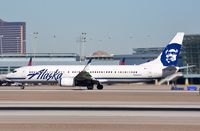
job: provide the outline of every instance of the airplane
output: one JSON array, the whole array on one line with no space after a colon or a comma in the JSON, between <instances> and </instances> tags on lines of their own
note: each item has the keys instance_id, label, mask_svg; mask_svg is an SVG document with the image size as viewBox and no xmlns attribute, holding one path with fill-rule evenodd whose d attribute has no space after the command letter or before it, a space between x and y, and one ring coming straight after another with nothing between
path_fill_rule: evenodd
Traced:
<instances>
[{"instance_id":1,"label":"airplane","mask_svg":"<svg viewBox=\"0 0 200 131\"><path fill-rule=\"evenodd\" d=\"M0 74L0 86L3 85L11 85L13 83L15 82L9 81L7 80L6 77L7 74ZM32 66L32 58L31 56L28 62L27 66Z\"/></svg>"},{"instance_id":2,"label":"airplane","mask_svg":"<svg viewBox=\"0 0 200 131\"><path fill-rule=\"evenodd\" d=\"M177 67L178 57L184 36L184 32L178 32L175 36L163 50L161 54L155 59L149 62L144 63L139 65L91 65L91 61L90 59L86 66L82 65L44 65L30 66L26 66L16 69L12 72L7 75L6 78L7 80L24 84L27 83L51 83L49 82L57 83L61 86L71 87L72 86L85 86L88 90L92 90L95 84L99 90L103 89L103 84L106 83L110 84L115 83L125 83L144 82L151 81L162 78L169 74L174 73L180 69ZM20 88L24 89L24 85Z\"/></svg>"},{"instance_id":3,"label":"airplane","mask_svg":"<svg viewBox=\"0 0 200 131\"><path fill-rule=\"evenodd\" d=\"M32 66L32 58L31 56L27 65L28 66Z\"/></svg>"},{"instance_id":4,"label":"airplane","mask_svg":"<svg viewBox=\"0 0 200 131\"><path fill-rule=\"evenodd\" d=\"M125 61L125 57L124 57L120 60L119 65L125 65L126 64Z\"/></svg>"}]
</instances>

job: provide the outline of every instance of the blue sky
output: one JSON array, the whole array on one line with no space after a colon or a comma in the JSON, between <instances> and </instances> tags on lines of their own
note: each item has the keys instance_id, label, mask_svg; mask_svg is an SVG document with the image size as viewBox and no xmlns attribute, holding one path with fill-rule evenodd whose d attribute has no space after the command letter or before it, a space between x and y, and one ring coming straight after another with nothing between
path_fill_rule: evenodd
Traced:
<instances>
[{"instance_id":1,"label":"blue sky","mask_svg":"<svg viewBox=\"0 0 200 131\"><path fill-rule=\"evenodd\" d=\"M103 50L115 54L128 54L132 53L132 48L145 47L152 47L163 46L179 31L183 31L187 34L200 34L200 7L199 9L200 1L198 0L0 0L0 18L6 21L25 21L27 29L27 52L33 52L34 49L37 52L44 52L65 53L72 52L79 53L79 39L82 32L87 32L87 41L85 47L85 54L89 55L98 50ZM38 32L38 39L33 39L32 32Z\"/></svg>"}]
</instances>

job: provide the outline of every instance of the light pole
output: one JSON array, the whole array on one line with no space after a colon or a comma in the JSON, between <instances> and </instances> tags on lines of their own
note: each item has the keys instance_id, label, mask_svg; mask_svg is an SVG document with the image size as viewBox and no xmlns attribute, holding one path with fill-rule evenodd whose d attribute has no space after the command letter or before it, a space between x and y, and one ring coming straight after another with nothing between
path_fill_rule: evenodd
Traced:
<instances>
[{"instance_id":1,"label":"light pole","mask_svg":"<svg viewBox=\"0 0 200 131\"><path fill-rule=\"evenodd\" d=\"M3 53L2 45L3 43L2 44L3 35L0 35L1 47L1 56Z\"/></svg>"},{"instance_id":2,"label":"light pole","mask_svg":"<svg viewBox=\"0 0 200 131\"><path fill-rule=\"evenodd\" d=\"M82 32L81 34L80 47L80 61L84 61L84 45L86 41L86 37L87 33L86 32Z\"/></svg>"},{"instance_id":3,"label":"light pole","mask_svg":"<svg viewBox=\"0 0 200 131\"><path fill-rule=\"evenodd\" d=\"M53 48L56 44L56 35L54 33L53 38L53 46L54 44ZM52 54L57 53L55 52L54 51L54 47L52 50Z\"/></svg>"},{"instance_id":4,"label":"light pole","mask_svg":"<svg viewBox=\"0 0 200 131\"><path fill-rule=\"evenodd\" d=\"M33 36L32 37L33 41L38 38L38 34L40 34L38 32L34 32L29 34ZM36 51L35 52L36 48L35 50L36 46L36 44L35 44L36 42L35 43L33 42L32 41L32 46L33 50L32 48L34 57L35 59L35 55ZM34 47L34 43L35 45L35 46Z\"/></svg>"}]
</instances>

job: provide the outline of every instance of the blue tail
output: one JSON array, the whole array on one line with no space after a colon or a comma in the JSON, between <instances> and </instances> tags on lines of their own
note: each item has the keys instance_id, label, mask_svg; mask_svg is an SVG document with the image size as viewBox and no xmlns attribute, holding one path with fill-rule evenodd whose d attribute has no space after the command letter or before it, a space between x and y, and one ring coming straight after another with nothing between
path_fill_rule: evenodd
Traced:
<instances>
[{"instance_id":1,"label":"blue tail","mask_svg":"<svg viewBox=\"0 0 200 131\"><path fill-rule=\"evenodd\" d=\"M180 51L183 40L184 34L183 32L180 32L176 34L176 35L171 41L164 49L160 55L154 60L147 63L142 64L142 65L146 65L151 66L155 68L164 68L168 66L177 66L178 60L178 58Z\"/></svg>"},{"instance_id":2,"label":"blue tail","mask_svg":"<svg viewBox=\"0 0 200 131\"><path fill-rule=\"evenodd\" d=\"M162 53L160 57L160 60L164 67L165 66L177 66L178 61L178 57L180 52L181 47L184 35L184 33L180 32L181 33L177 33L175 37L172 40L165 48Z\"/></svg>"}]
</instances>

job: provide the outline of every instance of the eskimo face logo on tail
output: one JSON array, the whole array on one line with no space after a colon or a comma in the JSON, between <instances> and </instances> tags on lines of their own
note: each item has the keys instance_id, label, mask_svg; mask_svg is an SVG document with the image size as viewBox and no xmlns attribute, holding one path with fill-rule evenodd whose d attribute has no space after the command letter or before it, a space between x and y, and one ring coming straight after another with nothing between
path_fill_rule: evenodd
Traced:
<instances>
[{"instance_id":1,"label":"eskimo face logo on tail","mask_svg":"<svg viewBox=\"0 0 200 131\"><path fill-rule=\"evenodd\" d=\"M164 66L169 66L171 65L176 66L177 64L178 56L180 51L181 45L176 43L171 43L173 44L169 44L163 51L161 57L161 61Z\"/></svg>"}]
</instances>

